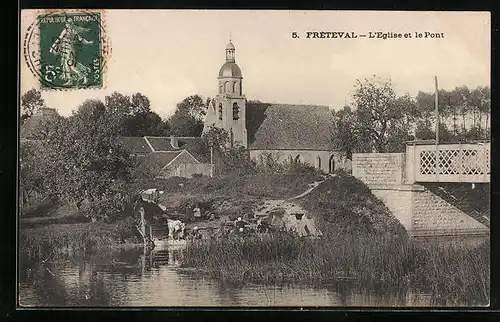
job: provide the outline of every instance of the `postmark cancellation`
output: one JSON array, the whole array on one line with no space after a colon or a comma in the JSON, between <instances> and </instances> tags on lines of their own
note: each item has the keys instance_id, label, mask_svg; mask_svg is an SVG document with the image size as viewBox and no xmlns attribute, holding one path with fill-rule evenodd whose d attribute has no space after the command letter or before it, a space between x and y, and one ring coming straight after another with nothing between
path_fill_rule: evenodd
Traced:
<instances>
[{"instance_id":1,"label":"postmark cancellation","mask_svg":"<svg viewBox=\"0 0 500 322\"><path fill-rule=\"evenodd\" d=\"M106 37L104 18L104 12L99 10L44 10L36 13L36 17L27 30L24 39L23 55L30 71L39 80L41 90L102 89L105 85L105 72L106 58L110 53L109 42Z\"/></svg>"}]
</instances>

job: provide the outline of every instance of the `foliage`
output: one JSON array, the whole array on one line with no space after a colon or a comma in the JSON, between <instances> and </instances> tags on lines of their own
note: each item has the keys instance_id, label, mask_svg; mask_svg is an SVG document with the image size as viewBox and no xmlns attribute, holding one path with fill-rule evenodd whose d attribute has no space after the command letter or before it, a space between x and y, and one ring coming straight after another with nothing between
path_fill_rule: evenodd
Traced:
<instances>
[{"instance_id":1,"label":"foliage","mask_svg":"<svg viewBox=\"0 0 500 322\"><path fill-rule=\"evenodd\" d=\"M186 98L181 102L177 104L177 108L173 115L169 119L168 121L170 125L172 134L176 136L198 137L202 134L203 128L203 120L206 113L207 103L200 95L193 95Z\"/></svg>"},{"instance_id":2,"label":"foliage","mask_svg":"<svg viewBox=\"0 0 500 322\"><path fill-rule=\"evenodd\" d=\"M230 141L230 137L227 130L211 126L202 136L204 142L208 149L212 148L213 150L215 168L218 174L225 174L233 172L246 172L254 170L255 165L251 159L248 150L237 142L232 144Z\"/></svg>"},{"instance_id":3,"label":"foliage","mask_svg":"<svg viewBox=\"0 0 500 322\"><path fill-rule=\"evenodd\" d=\"M124 136L165 136L169 134L169 127L168 122L162 120L160 116L151 110L150 102L147 97L140 93L136 93L130 97L117 92L115 92L105 97L105 103L107 111L113 116L111 119L113 123L117 123L120 128L119 133Z\"/></svg>"},{"instance_id":4,"label":"foliage","mask_svg":"<svg viewBox=\"0 0 500 322\"><path fill-rule=\"evenodd\" d=\"M451 91L439 90L439 96L438 106L441 123L448 123L447 128L451 127L450 131L453 141L463 141L467 139L483 139L488 138L487 131L489 126L489 122L491 105L491 95L489 87L478 87L474 89L470 89L466 86L460 86ZM433 93L419 92L417 96L417 104L422 113L421 118L429 122L435 118L435 99ZM475 128L471 134L467 132Z\"/></svg>"},{"instance_id":5,"label":"foliage","mask_svg":"<svg viewBox=\"0 0 500 322\"><path fill-rule=\"evenodd\" d=\"M87 100L67 119L58 123L53 133L46 142L44 151L46 160L44 172L44 190L49 191L64 202L75 203L84 213L88 217L94 220L103 219L116 212L121 194L126 193L126 184L132 179L131 175L133 166L133 162L129 154L118 142L120 124L114 121L114 112L106 109L102 102L97 100Z\"/></svg>"},{"instance_id":6,"label":"foliage","mask_svg":"<svg viewBox=\"0 0 500 322\"><path fill-rule=\"evenodd\" d=\"M92 254L105 250L123 243L127 240L138 241L132 232L130 219L118 221L112 224L103 223L99 222L95 223L82 223L45 225L44 227L20 229L20 255L23 259L34 260L56 259L63 256L65 251L73 256Z\"/></svg>"},{"instance_id":7,"label":"foliage","mask_svg":"<svg viewBox=\"0 0 500 322\"><path fill-rule=\"evenodd\" d=\"M22 95L21 100L21 120L23 121L30 117L40 109L44 107L45 105L44 99L42 97L40 91L33 88L28 91Z\"/></svg>"},{"instance_id":8,"label":"foliage","mask_svg":"<svg viewBox=\"0 0 500 322\"><path fill-rule=\"evenodd\" d=\"M335 128L332 139L335 146L349 157L354 152L404 152L405 142L416 139L435 139L435 95L431 93L419 92L415 98L407 94L400 96L396 95L390 79L375 77L357 81L353 98L354 108L346 107L342 110L333 113ZM440 116L439 133L439 142L456 142L489 138L490 133L488 129L490 113L490 91L488 87L481 87L471 90L465 86L460 86L451 91L439 90L439 96L438 107Z\"/></svg>"},{"instance_id":9,"label":"foliage","mask_svg":"<svg viewBox=\"0 0 500 322\"><path fill-rule=\"evenodd\" d=\"M367 140L374 149L378 152L389 152L389 146L391 141L395 140L394 136L399 136L398 142L406 140L406 134L409 129L409 124L416 116L417 110L414 105L413 99L408 95L401 97L397 97L390 79L383 79L375 77L371 79L358 80L355 89L354 100L356 108L356 115L358 132L363 134L363 140Z\"/></svg>"}]
</instances>

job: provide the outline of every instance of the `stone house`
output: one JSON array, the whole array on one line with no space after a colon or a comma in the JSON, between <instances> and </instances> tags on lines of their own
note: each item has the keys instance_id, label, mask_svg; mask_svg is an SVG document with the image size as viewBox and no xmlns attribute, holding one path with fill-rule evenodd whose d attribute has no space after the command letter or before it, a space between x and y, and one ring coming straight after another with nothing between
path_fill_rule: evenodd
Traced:
<instances>
[{"instance_id":1,"label":"stone house","mask_svg":"<svg viewBox=\"0 0 500 322\"><path fill-rule=\"evenodd\" d=\"M120 138L121 144L140 160L140 166L154 174L158 178L166 178L174 176L185 177L191 177L196 174L210 176L210 164L203 163L188 150L189 142L200 138L180 137L157 137L145 136L143 137L124 137Z\"/></svg>"}]
</instances>

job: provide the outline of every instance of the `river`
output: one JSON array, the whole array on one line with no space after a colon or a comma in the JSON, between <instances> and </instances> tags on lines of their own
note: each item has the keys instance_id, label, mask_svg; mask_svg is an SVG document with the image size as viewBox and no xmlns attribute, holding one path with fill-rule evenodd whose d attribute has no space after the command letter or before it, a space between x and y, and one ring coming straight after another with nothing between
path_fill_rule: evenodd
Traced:
<instances>
[{"instance_id":1,"label":"river","mask_svg":"<svg viewBox=\"0 0 500 322\"><path fill-rule=\"evenodd\" d=\"M430 295L414 292L410 289L360 289L346 282L340 283L322 284L318 286L297 284L287 285L265 285L249 283L242 285L233 285L219 280L207 278L180 268L183 250L177 249L154 250L148 253L139 248L119 251L81 260L74 260L40 263L23 264L19 277L19 304L24 307L83 307L108 306L112 307L175 306L297 306L301 307L320 306L372 306L376 307L433 306L433 300Z\"/></svg>"}]
</instances>

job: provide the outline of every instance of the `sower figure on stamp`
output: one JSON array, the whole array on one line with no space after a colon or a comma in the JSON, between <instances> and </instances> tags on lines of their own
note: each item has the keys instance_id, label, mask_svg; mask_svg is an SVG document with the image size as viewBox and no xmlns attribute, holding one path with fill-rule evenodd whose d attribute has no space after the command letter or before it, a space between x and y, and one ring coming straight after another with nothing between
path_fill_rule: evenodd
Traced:
<instances>
[{"instance_id":1,"label":"sower figure on stamp","mask_svg":"<svg viewBox=\"0 0 500 322\"><path fill-rule=\"evenodd\" d=\"M52 45L49 52L59 57L61 66L61 73L60 78L67 81L64 85L73 84L82 80L82 84L86 84L88 80L88 76L91 71L90 68L78 62L76 54L76 43L80 42L85 45L93 44L93 41L87 40L81 36L81 33L91 31L88 29L75 25L71 18L68 18L64 28L59 36Z\"/></svg>"}]
</instances>

